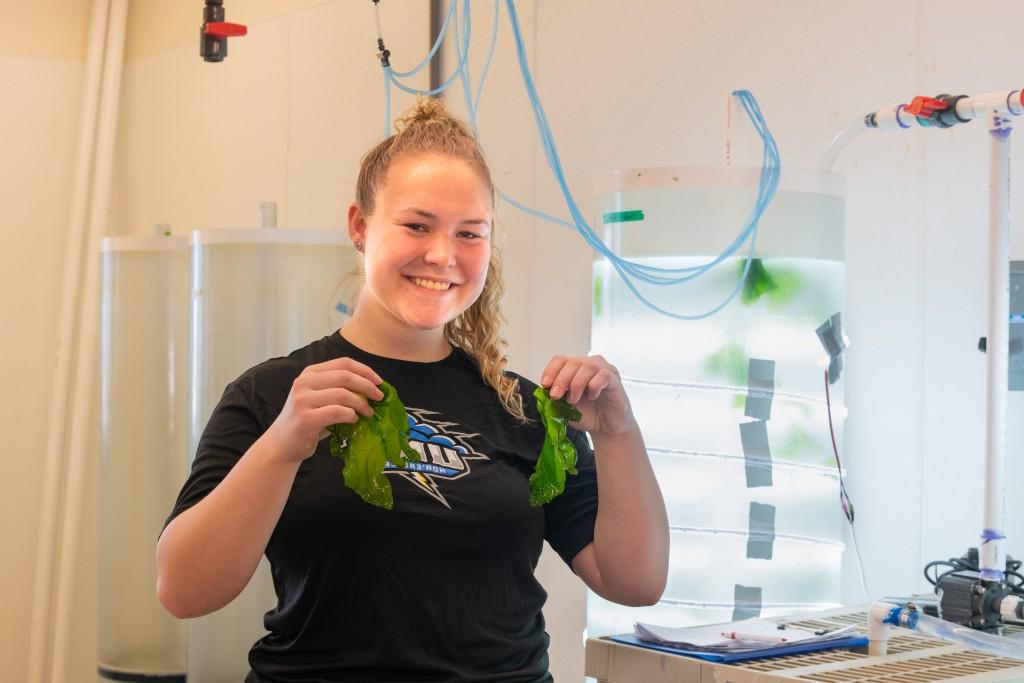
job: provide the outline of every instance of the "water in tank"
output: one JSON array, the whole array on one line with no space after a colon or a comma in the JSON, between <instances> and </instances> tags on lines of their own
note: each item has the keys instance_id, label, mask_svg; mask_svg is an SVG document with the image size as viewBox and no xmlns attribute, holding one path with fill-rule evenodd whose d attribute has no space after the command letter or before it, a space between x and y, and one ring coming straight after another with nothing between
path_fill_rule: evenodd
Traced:
<instances>
[{"instance_id":1,"label":"water in tank","mask_svg":"<svg viewBox=\"0 0 1024 683\"><path fill-rule=\"evenodd\" d=\"M102 247L101 356L98 632L98 671L100 680L184 680L186 663L185 624L168 614L156 599L155 543L185 474L188 399L187 382L189 304L187 239L168 237L106 237Z\"/></svg>"},{"instance_id":2,"label":"water in tank","mask_svg":"<svg viewBox=\"0 0 1024 683\"><path fill-rule=\"evenodd\" d=\"M776 197L762 217L750 271L736 300L714 315L699 321L677 321L647 308L629 291L607 259L594 262L592 348L619 367L667 505L671 541L668 585L660 602L652 607L626 609L590 594L588 598L588 633L592 636L631 632L635 622L685 626L839 606L843 519L839 504L839 481L831 444L825 390L825 371L833 357L826 348L829 335L842 345L844 189L841 176L784 168ZM755 202L759 168L722 167L635 169L611 172L601 182L596 205L607 243L620 255L636 262L664 267L700 266L720 254L744 225ZM721 303L737 284L748 256L745 248L693 282L671 287L643 286L643 292L657 305L679 313L702 313ZM841 445L843 410L842 354L832 364L831 405L837 440Z\"/></svg>"},{"instance_id":3,"label":"water in tank","mask_svg":"<svg viewBox=\"0 0 1024 683\"><path fill-rule=\"evenodd\" d=\"M261 228L202 230L192 235L192 272L191 455L195 450L200 435L226 385L247 369L272 357L284 355L338 329L350 313L358 287L357 254L342 231ZM214 613L188 623L188 683L238 683L249 672L248 653L254 642L265 634L262 616L277 605L267 560L263 560L246 589L230 605Z\"/></svg>"}]
</instances>

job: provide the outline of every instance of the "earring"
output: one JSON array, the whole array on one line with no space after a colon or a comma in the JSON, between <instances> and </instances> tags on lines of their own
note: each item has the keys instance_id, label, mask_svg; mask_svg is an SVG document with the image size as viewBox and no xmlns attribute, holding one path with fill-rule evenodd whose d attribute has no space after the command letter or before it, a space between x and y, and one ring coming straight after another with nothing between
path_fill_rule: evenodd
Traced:
<instances>
[{"instance_id":1,"label":"earring","mask_svg":"<svg viewBox=\"0 0 1024 683\"><path fill-rule=\"evenodd\" d=\"M362 253L364 247L362 242L361 241L359 242L355 242L354 245L355 249L359 252Z\"/></svg>"}]
</instances>

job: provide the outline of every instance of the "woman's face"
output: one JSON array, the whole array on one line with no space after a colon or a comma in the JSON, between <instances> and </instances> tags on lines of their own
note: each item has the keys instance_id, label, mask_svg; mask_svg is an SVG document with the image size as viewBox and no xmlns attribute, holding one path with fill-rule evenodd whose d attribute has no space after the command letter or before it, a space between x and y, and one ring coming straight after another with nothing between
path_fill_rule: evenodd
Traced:
<instances>
[{"instance_id":1,"label":"woman's face","mask_svg":"<svg viewBox=\"0 0 1024 683\"><path fill-rule=\"evenodd\" d=\"M393 161L375 198L373 215L365 217L355 205L349 211L349 231L353 242L363 242L366 282L359 305L369 307L364 313L389 317L403 325L420 330L440 328L469 308L481 293L486 278L491 250L492 200L490 189L476 171L460 159L433 153L400 157Z\"/></svg>"}]
</instances>

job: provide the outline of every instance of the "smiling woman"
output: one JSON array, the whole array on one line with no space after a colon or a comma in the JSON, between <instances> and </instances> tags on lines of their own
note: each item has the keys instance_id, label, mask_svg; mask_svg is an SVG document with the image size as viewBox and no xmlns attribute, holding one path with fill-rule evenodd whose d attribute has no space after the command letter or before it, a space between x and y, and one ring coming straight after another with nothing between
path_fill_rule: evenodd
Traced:
<instances>
[{"instance_id":1,"label":"smiling woman","mask_svg":"<svg viewBox=\"0 0 1024 683\"><path fill-rule=\"evenodd\" d=\"M378 254L379 250L366 251L366 226L372 224L391 225L405 226L409 231L437 232L442 217L450 222L444 231L451 231L453 220L461 242L487 242L459 252L465 256L487 254L482 285L476 288L444 278L430 277L421 272L411 274L423 282L439 281L443 284L420 284L429 288L459 285L462 290L457 301L465 301L468 292L470 305L453 318L444 321L444 341L471 353L480 365L483 379L497 391L503 406L520 421L525 420L517 381L505 375L505 341L499 336L503 320L500 304L504 291L500 255L493 245L492 235L495 192L489 169L477 141L466 125L450 115L438 100L424 98L407 116L397 122L399 132L378 144L364 156L357 184L356 199L349 211L349 230L353 241L363 253ZM367 286L371 281L372 258L367 258ZM359 334L359 323L353 331L346 327L346 333ZM378 202L388 203L383 212L378 211ZM439 348L442 355L446 353L445 344Z\"/></svg>"},{"instance_id":2,"label":"smiling woman","mask_svg":"<svg viewBox=\"0 0 1024 683\"><path fill-rule=\"evenodd\" d=\"M264 552L271 562L278 604L264 619L269 633L251 648L249 681L551 681L542 608L547 595L534 574L545 540L590 588L609 600L629 604L651 604L662 594L667 570L667 525L663 502L618 372L601 357L551 359L539 383L554 397L576 405L578 419L564 434L577 453L576 470L556 497L531 505L529 480L545 442L546 430L531 396L539 385L506 369L499 305L503 290L499 258L492 241L494 187L474 135L437 102L425 99L399 124L399 131L365 155L349 220L349 234L364 258L365 283L350 320L338 332L250 369L228 387L201 437L194 463L158 544L158 597L179 618L207 614L227 604L245 587ZM381 473L391 485L391 509L366 504L342 479L342 469L323 436L374 414L370 402L381 402L388 384L398 393L409 424L408 441L420 459L390 454Z\"/></svg>"},{"instance_id":3,"label":"smiling woman","mask_svg":"<svg viewBox=\"0 0 1024 683\"><path fill-rule=\"evenodd\" d=\"M493 203L490 191L476 171L462 160L435 154L400 157L393 162L379 190L374 213L368 216L354 203L349 212L349 229L353 242L360 246L365 258L365 285L354 315L344 332L347 338L370 351L409 360L428 361L441 359L451 353L447 340L435 333L475 304L484 288L492 250L490 230Z\"/></svg>"}]
</instances>

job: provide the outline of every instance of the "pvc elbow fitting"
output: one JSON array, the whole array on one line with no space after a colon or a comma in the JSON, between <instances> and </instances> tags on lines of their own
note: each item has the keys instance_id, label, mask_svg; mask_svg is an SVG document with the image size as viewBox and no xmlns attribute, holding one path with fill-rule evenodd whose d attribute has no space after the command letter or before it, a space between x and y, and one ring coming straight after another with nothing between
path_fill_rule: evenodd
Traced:
<instances>
[{"instance_id":1,"label":"pvc elbow fitting","mask_svg":"<svg viewBox=\"0 0 1024 683\"><path fill-rule=\"evenodd\" d=\"M887 654L887 643L891 636L891 625L892 615L894 611L898 613L901 608L890 603L879 601L875 601L868 610L867 627L869 644L868 645L868 652L870 656L883 656Z\"/></svg>"}]
</instances>

